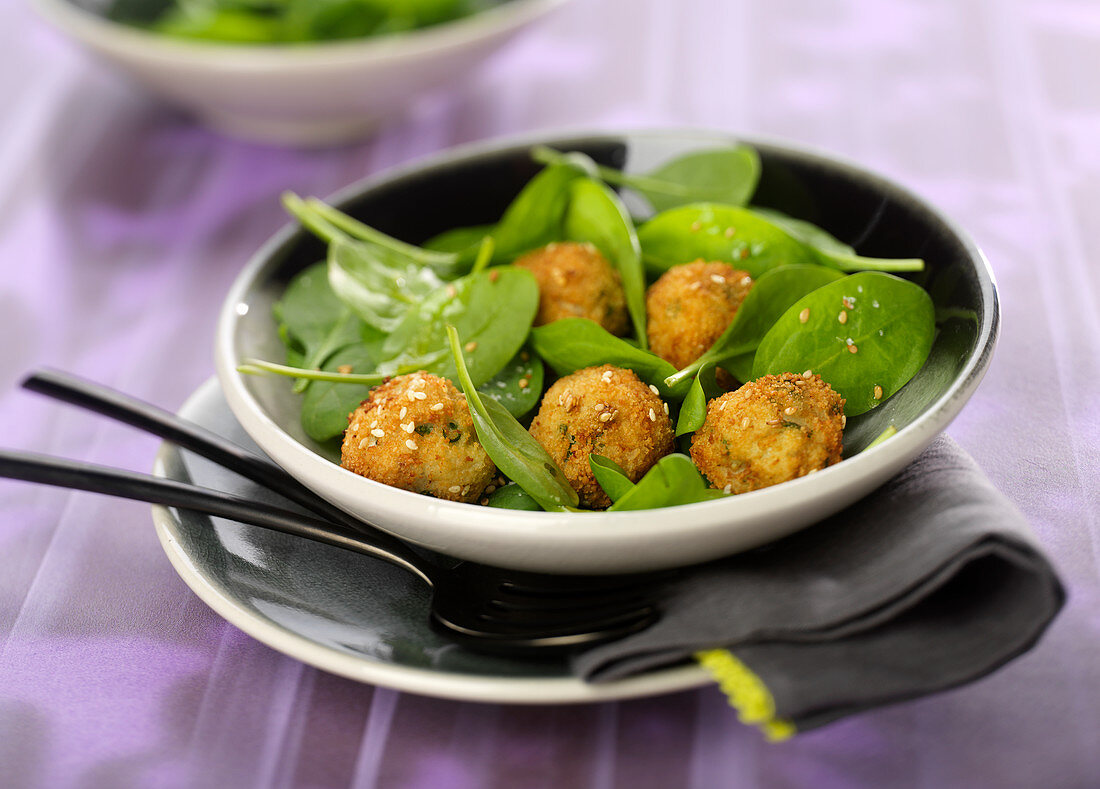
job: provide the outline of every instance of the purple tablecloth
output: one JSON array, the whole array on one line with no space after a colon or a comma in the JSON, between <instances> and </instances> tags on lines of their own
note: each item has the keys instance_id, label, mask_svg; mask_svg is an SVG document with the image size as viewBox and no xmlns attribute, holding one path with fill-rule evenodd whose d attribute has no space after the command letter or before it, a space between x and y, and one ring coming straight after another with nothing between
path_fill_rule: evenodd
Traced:
<instances>
[{"instance_id":1,"label":"purple tablecloth","mask_svg":"<svg viewBox=\"0 0 1100 789\"><path fill-rule=\"evenodd\" d=\"M285 220L276 198L283 189L324 195L367 174L462 141L554 126L698 125L795 140L844 154L911 186L969 228L991 259L1003 296L1004 332L990 374L950 431L1026 514L1069 585L1069 605L1034 651L980 682L942 695L862 715L774 746L740 724L715 688L643 700L561 708L513 707L436 700L363 685L314 670L253 640L213 614L175 575L156 540L147 505L0 481L0 785L16 787L410 786L415 787L674 787L761 786L1080 787L1100 785L1100 411L1094 403L1100 364L1100 11L1092 0L858 0L747 2L743 0L581 0L508 48L459 90L422 101L369 142L332 150L292 151L247 144L206 132L76 50L14 2L0 6L0 444L147 471L159 442L136 432L17 391L20 374L44 363L76 372L173 409L212 373L213 330L222 295L252 251Z\"/></svg>"}]
</instances>

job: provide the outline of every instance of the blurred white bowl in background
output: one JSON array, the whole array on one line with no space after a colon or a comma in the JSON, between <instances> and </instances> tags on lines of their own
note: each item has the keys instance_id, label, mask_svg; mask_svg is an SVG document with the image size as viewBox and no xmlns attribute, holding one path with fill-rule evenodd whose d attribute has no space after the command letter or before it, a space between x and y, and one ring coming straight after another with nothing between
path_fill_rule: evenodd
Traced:
<instances>
[{"instance_id":1,"label":"blurred white bowl in background","mask_svg":"<svg viewBox=\"0 0 1100 789\"><path fill-rule=\"evenodd\" d=\"M346 142L363 136L407 107L411 101L431 90L461 81L472 69L519 32L568 0L513 0L462 19L421 30L381 37L287 45L250 45L177 39L105 19L69 0L32 0L32 4L48 22L166 99L196 114L204 123L231 136L277 144L322 145Z\"/></svg>"}]
</instances>

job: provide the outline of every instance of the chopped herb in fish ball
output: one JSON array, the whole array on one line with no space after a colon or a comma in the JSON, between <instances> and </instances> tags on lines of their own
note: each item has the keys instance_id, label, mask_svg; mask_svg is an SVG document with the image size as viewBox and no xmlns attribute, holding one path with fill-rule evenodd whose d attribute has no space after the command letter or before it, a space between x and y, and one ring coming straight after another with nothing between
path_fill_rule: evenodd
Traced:
<instances>
[{"instance_id":1,"label":"chopped herb in fish ball","mask_svg":"<svg viewBox=\"0 0 1100 789\"><path fill-rule=\"evenodd\" d=\"M771 486L812 473L841 460L842 434L845 425L844 400L819 377L808 372L801 374L768 375L709 401L705 422L692 438L691 457L712 486L736 494Z\"/></svg>"},{"instance_id":2,"label":"chopped herb in fish ball","mask_svg":"<svg viewBox=\"0 0 1100 789\"><path fill-rule=\"evenodd\" d=\"M478 501L496 473L496 469L478 439L465 397L450 381L430 373L418 372L395 377L372 390L369 397L350 415L341 450L341 465L351 471L384 484L439 498L470 503Z\"/></svg>"},{"instance_id":3,"label":"chopped herb in fish ball","mask_svg":"<svg viewBox=\"0 0 1100 789\"><path fill-rule=\"evenodd\" d=\"M595 509L606 508L611 502L594 477L589 462L589 455L594 453L608 458L618 464L632 481L638 481L660 458L672 452L674 433L667 407L655 390L641 381L633 371L608 365L579 370L556 381L546 392L537 415L531 424L530 431L558 465L579 496L582 506Z\"/></svg>"}]
</instances>

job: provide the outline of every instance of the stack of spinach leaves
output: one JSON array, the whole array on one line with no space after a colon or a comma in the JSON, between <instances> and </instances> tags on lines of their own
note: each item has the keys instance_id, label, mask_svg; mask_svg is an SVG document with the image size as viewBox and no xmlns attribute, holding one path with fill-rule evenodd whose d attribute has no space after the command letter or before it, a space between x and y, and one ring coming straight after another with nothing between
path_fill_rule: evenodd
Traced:
<instances>
[{"instance_id":1,"label":"stack of spinach leaves","mask_svg":"<svg viewBox=\"0 0 1100 789\"><path fill-rule=\"evenodd\" d=\"M718 395L717 367L745 382L770 373L815 371L846 400L846 415L862 414L890 397L919 371L930 351L935 332L933 301L921 287L887 272L920 271L923 260L866 258L812 223L749 205L761 170L754 150L740 146L689 152L644 175L602 167L583 154L536 148L532 155L546 166L523 188L495 225L452 229L417 247L383 234L319 200L285 196L285 207L306 227L328 243L327 260L304 270L290 283L275 311L287 353L287 364L250 360L241 371L290 375L302 397L302 423L308 435L319 442L336 440L346 427L348 414L386 377L421 370L452 379L466 393L482 445L511 483L493 494L491 505L522 509L573 510L578 500L559 469L522 426L543 395L546 364L558 376L603 363L631 369L669 401L679 437L702 426L708 400ZM699 259L727 262L750 273L756 281L729 327L701 358L679 371L647 349L645 288L667 268ZM634 336L621 338L584 319L568 319L533 328L540 293L532 274L509 264L524 252L561 240L592 242L621 276ZM663 458L635 485L608 459L591 455L592 470L618 510L671 506L718 497L684 453ZM639 195L656 213L640 223L632 217L615 188Z\"/></svg>"}]
</instances>

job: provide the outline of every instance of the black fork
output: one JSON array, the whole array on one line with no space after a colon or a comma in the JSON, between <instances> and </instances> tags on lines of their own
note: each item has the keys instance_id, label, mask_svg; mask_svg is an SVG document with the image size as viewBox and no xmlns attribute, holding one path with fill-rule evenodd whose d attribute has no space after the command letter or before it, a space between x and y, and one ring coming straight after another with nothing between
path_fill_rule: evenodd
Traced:
<instances>
[{"instance_id":1,"label":"black fork","mask_svg":"<svg viewBox=\"0 0 1100 789\"><path fill-rule=\"evenodd\" d=\"M321 542L383 559L413 572L432 587L431 620L433 626L473 650L514 653L564 650L615 639L649 627L659 616L659 588L670 573L600 576L555 575L515 570L468 562L447 566L412 549L408 544L354 517L316 496L276 465L179 416L103 386L58 371L46 370L34 373L22 383L25 388L101 414L156 435L254 481L315 513L315 517L217 491L146 475L29 453L0 451L0 476L106 494L207 513Z\"/></svg>"}]
</instances>

